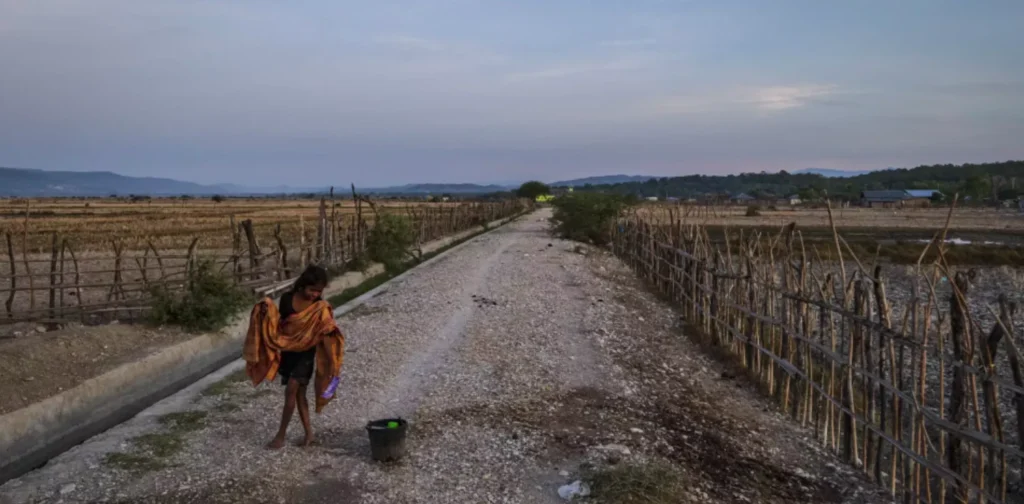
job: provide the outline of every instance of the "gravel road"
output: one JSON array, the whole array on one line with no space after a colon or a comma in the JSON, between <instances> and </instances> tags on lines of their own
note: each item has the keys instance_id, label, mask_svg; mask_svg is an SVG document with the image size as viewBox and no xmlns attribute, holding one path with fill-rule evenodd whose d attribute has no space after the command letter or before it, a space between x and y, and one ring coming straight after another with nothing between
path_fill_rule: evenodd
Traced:
<instances>
[{"instance_id":1,"label":"gravel road","mask_svg":"<svg viewBox=\"0 0 1024 504\"><path fill-rule=\"evenodd\" d=\"M646 292L620 262L604 253L551 238L547 232L547 212L541 211L476 239L415 272L339 320L348 344L338 399L312 418L318 441L312 448L289 447L274 453L263 448L276 429L281 403L281 386L265 384L255 389L233 374L174 409L193 414L152 415L134 419L66 453L40 469L0 487L0 503L44 502L493 503L557 503L559 487L584 475L599 487L606 469L665 463L686 483L676 502L808 502L863 503L888 502L876 488L821 449L806 433L782 416L750 386L704 355L680 332L678 316ZM364 425L369 419L400 414L411 421L408 455L401 463L386 465L371 463ZM291 442L302 438L297 418L290 432Z\"/></svg>"}]
</instances>

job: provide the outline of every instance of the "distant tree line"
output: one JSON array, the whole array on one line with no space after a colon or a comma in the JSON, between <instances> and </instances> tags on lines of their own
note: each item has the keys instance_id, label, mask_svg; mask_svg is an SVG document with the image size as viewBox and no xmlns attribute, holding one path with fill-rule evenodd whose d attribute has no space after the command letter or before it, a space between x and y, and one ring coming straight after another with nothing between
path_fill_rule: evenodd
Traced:
<instances>
[{"instance_id":1,"label":"distant tree line","mask_svg":"<svg viewBox=\"0 0 1024 504\"><path fill-rule=\"evenodd\" d=\"M840 200L856 200L863 190L935 189L947 195L957 193L974 201L1008 200L1024 196L1024 160L1005 162L955 165L948 164L886 170L845 178L831 178L816 174L793 174L783 171L776 173L747 173L736 175L695 175L651 179L647 181L602 185L587 185L575 188L576 191L597 192L645 197L700 198L709 195L721 196L745 193L760 199L780 198L795 194L807 201L828 197Z\"/></svg>"}]
</instances>

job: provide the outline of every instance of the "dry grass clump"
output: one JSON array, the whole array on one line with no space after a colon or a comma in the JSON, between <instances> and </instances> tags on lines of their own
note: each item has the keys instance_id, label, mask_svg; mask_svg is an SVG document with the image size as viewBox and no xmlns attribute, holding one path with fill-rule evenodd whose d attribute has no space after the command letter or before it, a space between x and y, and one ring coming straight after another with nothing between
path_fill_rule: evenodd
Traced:
<instances>
[{"instance_id":1,"label":"dry grass clump","mask_svg":"<svg viewBox=\"0 0 1024 504\"><path fill-rule=\"evenodd\" d=\"M688 502L691 486L680 470L664 462L648 462L640 464L627 464L612 466L594 471L586 476L591 488L591 496L605 504L675 504Z\"/></svg>"}]
</instances>

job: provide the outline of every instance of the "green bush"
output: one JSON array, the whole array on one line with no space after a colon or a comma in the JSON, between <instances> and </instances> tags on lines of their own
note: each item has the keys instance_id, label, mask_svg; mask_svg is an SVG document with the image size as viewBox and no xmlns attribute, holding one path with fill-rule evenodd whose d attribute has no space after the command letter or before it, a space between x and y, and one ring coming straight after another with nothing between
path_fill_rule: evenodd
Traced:
<instances>
[{"instance_id":1,"label":"green bush","mask_svg":"<svg viewBox=\"0 0 1024 504\"><path fill-rule=\"evenodd\" d=\"M564 238L584 242L592 243L599 246L608 243L611 239L611 229L614 222L629 205L626 199L618 195L595 193L574 193L553 200L552 203L555 208L552 220L555 232Z\"/></svg>"},{"instance_id":2,"label":"green bush","mask_svg":"<svg viewBox=\"0 0 1024 504\"><path fill-rule=\"evenodd\" d=\"M184 291L172 291L161 285L151 289L153 303L150 318L151 322L157 324L175 324L192 331L209 331L218 330L228 323L235 314L252 302L252 298L247 292L236 285L230 277L217 271L212 261L203 260L197 262L188 279Z\"/></svg>"},{"instance_id":3,"label":"green bush","mask_svg":"<svg viewBox=\"0 0 1024 504\"><path fill-rule=\"evenodd\" d=\"M374 225L367 237L367 254L371 260L382 263L389 272L393 272L402 270L406 261L415 257L411 251L416 243L416 233L410 220L404 216L386 213L378 216Z\"/></svg>"}]
</instances>

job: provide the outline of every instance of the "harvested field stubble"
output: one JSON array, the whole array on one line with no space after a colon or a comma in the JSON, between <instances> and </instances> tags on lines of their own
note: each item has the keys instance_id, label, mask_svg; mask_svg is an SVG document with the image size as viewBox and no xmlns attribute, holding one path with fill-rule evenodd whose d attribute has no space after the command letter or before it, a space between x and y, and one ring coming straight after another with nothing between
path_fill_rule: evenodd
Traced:
<instances>
[{"instance_id":1,"label":"harvested field stubble","mask_svg":"<svg viewBox=\"0 0 1024 504\"><path fill-rule=\"evenodd\" d=\"M356 201L267 199L247 200L154 199L132 202L110 199L0 200L0 323L24 321L62 323L71 320L88 324L143 318L148 307L147 300L154 287L180 291L199 262L210 261L219 274L226 275L243 288L258 292L295 277L304 265L318 263L337 273L365 265L367 238L379 215L399 215L408 220L417 245L471 229L482 229L486 223L512 216L526 208L526 202L515 200L484 202L433 203L408 201L371 201L361 196Z\"/></svg>"}]
</instances>

